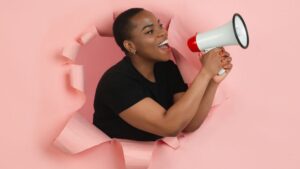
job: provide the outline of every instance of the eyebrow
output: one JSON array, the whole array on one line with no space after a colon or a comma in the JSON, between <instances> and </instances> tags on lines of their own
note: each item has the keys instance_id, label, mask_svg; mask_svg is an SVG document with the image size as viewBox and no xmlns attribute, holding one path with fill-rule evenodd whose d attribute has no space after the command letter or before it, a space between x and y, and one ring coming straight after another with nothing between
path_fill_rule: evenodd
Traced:
<instances>
[{"instance_id":1,"label":"eyebrow","mask_svg":"<svg viewBox=\"0 0 300 169\"><path fill-rule=\"evenodd\" d=\"M149 27L152 27L153 25L153 23L152 23L148 25L147 25L142 28L142 32L145 28ZM158 18L158 23L160 23L160 20Z\"/></svg>"}]
</instances>

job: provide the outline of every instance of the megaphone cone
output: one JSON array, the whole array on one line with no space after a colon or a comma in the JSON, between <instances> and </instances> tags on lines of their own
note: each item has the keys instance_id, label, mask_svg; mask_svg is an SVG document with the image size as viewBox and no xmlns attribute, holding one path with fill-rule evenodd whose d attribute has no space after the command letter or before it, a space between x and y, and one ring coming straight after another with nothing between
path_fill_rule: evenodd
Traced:
<instances>
[{"instance_id":1,"label":"megaphone cone","mask_svg":"<svg viewBox=\"0 0 300 169\"><path fill-rule=\"evenodd\" d=\"M235 13L231 21L224 25L207 32L203 33L198 33L194 36L188 39L187 44L191 51L194 52L204 51L212 48L231 45L238 45L245 49L246 48L248 47L249 43L249 38L247 28L245 23L243 19L240 14L236 13Z\"/></svg>"}]
</instances>

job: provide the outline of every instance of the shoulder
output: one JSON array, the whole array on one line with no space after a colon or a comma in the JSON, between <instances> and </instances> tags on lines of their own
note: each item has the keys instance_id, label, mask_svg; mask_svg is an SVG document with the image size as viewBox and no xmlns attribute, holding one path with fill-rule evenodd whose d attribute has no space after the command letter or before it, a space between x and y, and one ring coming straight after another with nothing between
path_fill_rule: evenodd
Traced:
<instances>
[{"instance_id":1,"label":"shoulder","mask_svg":"<svg viewBox=\"0 0 300 169\"><path fill-rule=\"evenodd\" d=\"M101 81L105 81L109 79L121 79L125 77L131 76L134 72L130 69L130 66L124 57L123 59L119 61L119 62L112 66L108 69L105 71L100 80Z\"/></svg>"},{"instance_id":2,"label":"shoulder","mask_svg":"<svg viewBox=\"0 0 300 169\"><path fill-rule=\"evenodd\" d=\"M179 70L176 64L177 63L175 63L171 60L170 60L163 62L159 62L157 66L159 71L162 72L166 73L168 75L176 73L180 72L179 71Z\"/></svg>"},{"instance_id":3,"label":"shoulder","mask_svg":"<svg viewBox=\"0 0 300 169\"><path fill-rule=\"evenodd\" d=\"M136 74L132 69L128 63L125 58L120 61L105 71L101 78L100 79L97 88L97 90L113 90L117 88L123 88L127 86L128 87L133 85L137 82L137 78Z\"/></svg>"}]
</instances>

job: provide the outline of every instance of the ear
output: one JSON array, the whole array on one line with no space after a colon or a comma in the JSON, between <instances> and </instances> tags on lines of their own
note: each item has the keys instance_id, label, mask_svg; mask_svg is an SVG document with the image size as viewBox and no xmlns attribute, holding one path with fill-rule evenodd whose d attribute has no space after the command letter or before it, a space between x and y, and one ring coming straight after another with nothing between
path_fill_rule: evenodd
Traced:
<instances>
[{"instance_id":1,"label":"ear","mask_svg":"<svg viewBox=\"0 0 300 169\"><path fill-rule=\"evenodd\" d=\"M133 42L129 40L124 40L123 43L124 48L125 47L128 52L133 53L136 51L136 48Z\"/></svg>"}]
</instances>

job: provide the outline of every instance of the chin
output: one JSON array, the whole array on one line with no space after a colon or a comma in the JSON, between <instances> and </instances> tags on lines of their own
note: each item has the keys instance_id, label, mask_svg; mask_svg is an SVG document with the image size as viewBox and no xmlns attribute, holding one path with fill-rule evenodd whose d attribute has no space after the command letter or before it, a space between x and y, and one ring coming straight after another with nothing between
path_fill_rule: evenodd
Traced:
<instances>
[{"instance_id":1,"label":"chin","mask_svg":"<svg viewBox=\"0 0 300 169\"><path fill-rule=\"evenodd\" d=\"M170 58L170 55L165 55L167 56L163 56L161 59L162 61L166 61L170 60L171 56Z\"/></svg>"},{"instance_id":2,"label":"chin","mask_svg":"<svg viewBox=\"0 0 300 169\"><path fill-rule=\"evenodd\" d=\"M154 52L152 52L149 56L148 54L148 58L152 58L150 59L157 62L166 61L167 61L171 59L172 55L171 51L163 51L165 52L158 51L158 52L156 51Z\"/></svg>"},{"instance_id":3,"label":"chin","mask_svg":"<svg viewBox=\"0 0 300 169\"><path fill-rule=\"evenodd\" d=\"M162 61L166 61L170 60L171 56L171 52L169 52L167 53L160 56L162 57L160 57Z\"/></svg>"}]
</instances>

